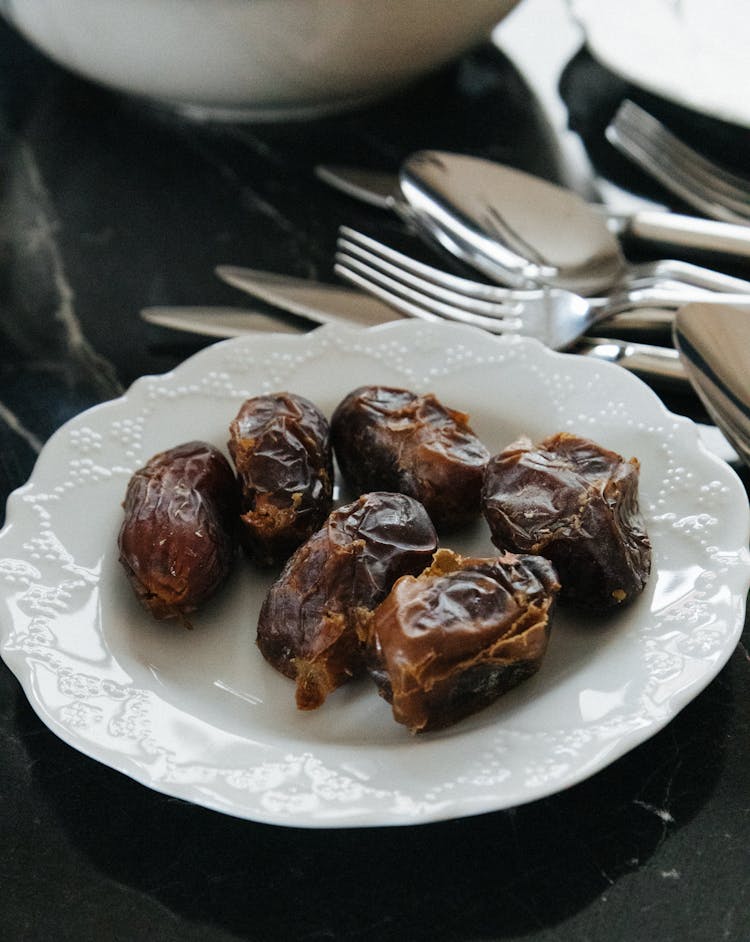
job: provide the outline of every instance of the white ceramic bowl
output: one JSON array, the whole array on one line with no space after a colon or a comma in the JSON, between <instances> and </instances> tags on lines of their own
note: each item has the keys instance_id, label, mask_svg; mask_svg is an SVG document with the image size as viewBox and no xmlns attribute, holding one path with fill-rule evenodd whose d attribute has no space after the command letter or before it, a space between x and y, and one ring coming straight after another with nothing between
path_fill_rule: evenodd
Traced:
<instances>
[{"instance_id":1,"label":"white ceramic bowl","mask_svg":"<svg viewBox=\"0 0 750 942\"><path fill-rule=\"evenodd\" d=\"M334 111L379 97L444 63L483 39L519 0L0 0L0 10L26 38L56 61L82 75L119 90L178 106L196 114L277 118Z\"/></svg>"}]
</instances>

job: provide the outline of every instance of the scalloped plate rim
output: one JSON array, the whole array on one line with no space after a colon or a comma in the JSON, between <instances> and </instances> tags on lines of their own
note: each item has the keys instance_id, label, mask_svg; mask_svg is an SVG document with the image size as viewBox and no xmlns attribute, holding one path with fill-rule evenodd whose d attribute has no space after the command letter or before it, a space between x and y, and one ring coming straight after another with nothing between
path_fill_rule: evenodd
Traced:
<instances>
[{"instance_id":1,"label":"scalloped plate rim","mask_svg":"<svg viewBox=\"0 0 750 942\"><path fill-rule=\"evenodd\" d=\"M148 778L141 767L130 767L126 757L109 756L96 742L92 744L55 719L35 689L27 655L6 649L10 630L0 621L0 655L19 681L32 708L47 727L71 747L155 791L242 818L270 824L313 828L405 825L420 824L503 809L545 797L588 778L658 732L714 679L731 655L743 628L744 602L750 583L750 563L747 553L740 551L733 577L728 580L738 606L730 638L711 667L675 696L668 711L657 719L649 718L644 726L608 742L557 785L549 782L528 789L520 799L505 803L501 794L455 795L439 801L416 803L407 813L357 807L355 811L327 808L321 813L302 812L298 814L243 807L190 786ZM264 346L298 347L314 338L339 338L339 342L362 344L389 334L410 336L442 334L468 338L470 346L480 335L486 347L488 336L474 329L451 325L424 325L409 320L367 329L324 326L305 336L266 335L262 338L238 338L222 341L201 350L167 373L140 377L120 397L96 405L75 416L58 428L46 443L27 482L8 496L6 522L0 533L0 554L15 529L22 525L24 500L37 486L46 460L68 433L90 419L105 416L116 408L125 408L156 382L169 383L201 363L216 361L224 350L240 349L254 342ZM648 388L618 367L551 351L535 341L523 339L491 338L491 343L514 359L519 354L556 362L561 366L575 362L577 370L601 372L605 376L617 377L617 384L630 384L630 389L646 393L653 409L672 424L678 437L695 446L702 462L744 492L735 472L705 449L691 420L672 414ZM744 505L745 544L750 538L750 514Z\"/></svg>"}]
</instances>

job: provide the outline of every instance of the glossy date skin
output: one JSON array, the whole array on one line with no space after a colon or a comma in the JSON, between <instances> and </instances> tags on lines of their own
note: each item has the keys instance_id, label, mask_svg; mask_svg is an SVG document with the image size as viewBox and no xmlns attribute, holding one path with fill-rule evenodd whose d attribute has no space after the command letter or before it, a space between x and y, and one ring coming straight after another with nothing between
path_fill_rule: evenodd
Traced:
<instances>
[{"instance_id":1,"label":"glossy date skin","mask_svg":"<svg viewBox=\"0 0 750 942\"><path fill-rule=\"evenodd\" d=\"M490 455L470 427L466 415L443 406L432 394L419 396L407 390L382 386L363 386L353 391L339 404L332 417L331 426L334 449L342 474L349 485L358 491L382 489L406 493L423 503L438 529L455 528L479 516L483 470Z\"/></svg>"},{"instance_id":2,"label":"glossy date skin","mask_svg":"<svg viewBox=\"0 0 750 942\"><path fill-rule=\"evenodd\" d=\"M552 560L562 583L561 599L594 611L606 611L634 600L646 585L651 567L651 546L638 502L639 464L635 457L629 460L589 440L565 433L549 437L534 447L528 439L522 439L491 459L486 470L482 506L497 548L539 554Z\"/></svg>"},{"instance_id":3,"label":"glossy date skin","mask_svg":"<svg viewBox=\"0 0 750 942\"><path fill-rule=\"evenodd\" d=\"M330 432L327 420L316 406L301 396L284 392L251 398L244 403L230 426L229 450L236 467L242 490L242 536L244 546L257 563L266 566L283 563L324 521L332 506L333 472Z\"/></svg>"},{"instance_id":4,"label":"glossy date skin","mask_svg":"<svg viewBox=\"0 0 750 942\"><path fill-rule=\"evenodd\" d=\"M322 528L296 551L267 595L259 616L257 643L264 657L280 672L295 680L297 707L306 711L320 706L330 692L364 671L362 625L373 608L383 599L399 575L421 571L435 552L438 538L425 510L418 502L403 494L376 492L361 496L357 501L333 511Z\"/></svg>"},{"instance_id":5,"label":"glossy date skin","mask_svg":"<svg viewBox=\"0 0 750 942\"><path fill-rule=\"evenodd\" d=\"M553 566L543 557L510 554L492 558L465 558L441 548L430 567L417 577L403 576L373 614L368 625L368 666L382 696L391 704L395 720L417 733L443 728L483 708L538 670L547 648L551 616L559 586Z\"/></svg>"},{"instance_id":6,"label":"glossy date skin","mask_svg":"<svg viewBox=\"0 0 750 942\"><path fill-rule=\"evenodd\" d=\"M120 561L139 600L156 619L180 618L188 625L186 615L196 610L215 593L228 576L236 550L236 522L239 504L236 479L228 461L218 449L204 442L196 441L180 445L155 455L129 481L123 506L125 515L118 536Z\"/></svg>"}]
</instances>

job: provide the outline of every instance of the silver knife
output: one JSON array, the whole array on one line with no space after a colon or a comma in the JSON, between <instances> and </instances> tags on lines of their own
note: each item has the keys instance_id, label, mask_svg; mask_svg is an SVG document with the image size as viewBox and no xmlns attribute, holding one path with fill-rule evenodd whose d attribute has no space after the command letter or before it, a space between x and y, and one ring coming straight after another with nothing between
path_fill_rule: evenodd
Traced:
<instances>
[{"instance_id":1,"label":"silver knife","mask_svg":"<svg viewBox=\"0 0 750 942\"><path fill-rule=\"evenodd\" d=\"M261 300L316 324L332 323L367 327L404 319L401 314L376 298L349 288L233 266L219 266L216 273L227 282ZM261 315L258 311L219 307L151 307L143 310L140 315L151 323L210 336L234 336L265 330L275 330L280 323L285 331L306 329L285 322L282 313ZM636 373L646 380L685 387L687 381L677 352L669 348L625 341L585 337L578 342L572 352L615 363Z\"/></svg>"},{"instance_id":2,"label":"silver knife","mask_svg":"<svg viewBox=\"0 0 750 942\"><path fill-rule=\"evenodd\" d=\"M664 211L610 212L599 206L618 234L686 248L720 252L750 259L750 227ZM398 174L340 165L319 165L314 170L319 179L346 195L378 208L392 211L409 221L409 205L399 196Z\"/></svg>"}]
</instances>

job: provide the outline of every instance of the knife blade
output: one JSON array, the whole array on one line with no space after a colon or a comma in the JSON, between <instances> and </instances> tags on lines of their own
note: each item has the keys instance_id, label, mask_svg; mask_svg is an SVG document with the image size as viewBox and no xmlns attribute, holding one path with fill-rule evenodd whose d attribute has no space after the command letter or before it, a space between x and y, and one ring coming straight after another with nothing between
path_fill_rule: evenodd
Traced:
<instances>
[{"instance_id":1,"label":"knife blade","mask_svg":"<svg viewBox=\"0 0 750 942\"><path fill-rule=\"evenodd\" d=\"M267 303L302 317L306 317L318 324L331 323L367 327L403 319L402 315L389 306L370 295L340 286L326 284L309 279L304 279L229 265L221 265L214 269L219 278L231 285Z\"/></svg>"},{"instance_id":2,"label":"knife blade","mask_svg":"<svg viewBox=\"0 0 750 942\"><path fill-rule=\"evenodd\" d=\"M284 320L281 315L270 315L250 309L218 306L214 307L200 306L152 306L141 310L140 315L144 321L163 327L219 338L225 338L260 332L302 333L311 326L302 324L294 324Z\"/></svg>"},{"instance_id":3,"label":"knife blade","mask_svg":"<svg viewBox=\"0 0 750 942\"><path fill-rule=\"evenodd\" d=\"M750 258L750 227L664 211L641 210L630 212L608 212L605 207L598 207L605 215L618 234L683 248L718 252L743 258ZM316 176L331 187L353 198L378 208L395 212L408 222L410 217L410 208L400 194L397 174L342 165L320 165L315 168Z\"/></svg>"},{"instance_id":4,"label":"knife blade","mask_svg":"<svg viewBox=\"0 0 750 942\"><path fill-rule=\"evenodd\" d=\"M280 323L287 332L291 325L284 323L282 311L292 313L316 325L333 323L351 326L372 326L405 319L402 315L374 297L349 288L234 266L217 267L219 276L246 293L280 309L279 314L260 314L257 310L220 307L175 307L145 308L140 315L150 323L209 336L235 336L269 329L274 331ZM686 387L687 382L678 354L670 348L622 340L585 337L580 340L572 352L617 364L652 382Z\"/></svg>"}]
</instances>

